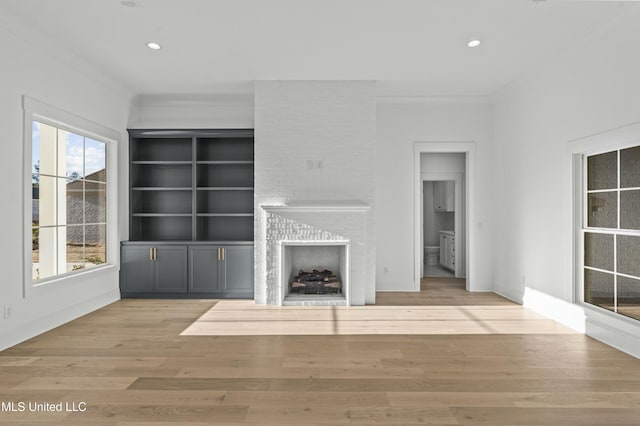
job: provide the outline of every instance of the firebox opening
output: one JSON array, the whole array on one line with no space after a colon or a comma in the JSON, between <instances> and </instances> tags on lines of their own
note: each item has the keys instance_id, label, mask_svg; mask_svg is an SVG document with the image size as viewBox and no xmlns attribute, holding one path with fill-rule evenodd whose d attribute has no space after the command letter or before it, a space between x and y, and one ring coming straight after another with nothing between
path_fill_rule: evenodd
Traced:
<instances>
[{"instance_id":1,"label":"firebox opening","mask_svg":"<svg viewBox=\"0 0 640 426\"><path fill-rule=\"evenodd\" d=\"M346 245L342 244L338 245L334 244L324 245L313 244L307 245L296 244L284 246L283 279L282 285L284 298L284 302L291 301L315 301L331 299L346 301L347 257Z\"/></svg>"}]
</instances>

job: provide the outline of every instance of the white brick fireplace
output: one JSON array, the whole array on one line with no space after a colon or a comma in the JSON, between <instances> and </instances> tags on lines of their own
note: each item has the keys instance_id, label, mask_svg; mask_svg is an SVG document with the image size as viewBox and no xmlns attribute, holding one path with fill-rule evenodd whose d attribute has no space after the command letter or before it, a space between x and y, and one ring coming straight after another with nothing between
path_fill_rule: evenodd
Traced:
<instances>
[{"instance_id":1,"label":"white brick fireplace","mask_svg":"<svg viewBox=\"0 0 640 426\"><path fill-rule=\"evenodd\" d=\"M331 243L342 242L348 247L349 261L348 304L355 305L375 303L375 186L376 84L372 81L257 81L255 87L255 303L280 305L284 302L280 266L283 260L280 255L286 242L313 245L322 240Z\"/></svg>"},{"instance_id":2,"label":"white brick fireplace","mask_svg":"<svg viewBox=\"0 0 640 426\"><path fill-rule=\"evenodd\" d=\"M368 277L366 239L366 226L369 207L366 203L359 201L345 201L337 202L321 201L311 202L307 201L278 206L260 206L267 213L266 224L266 303L273 305L331 305L350 306L353 296L360 297L364 295ZM326 295L320 294L289 295L288 290L292 276L298 269L313 270L331 269L340 279L343 289L340 294Z\"/></svg>"}]
</instances>

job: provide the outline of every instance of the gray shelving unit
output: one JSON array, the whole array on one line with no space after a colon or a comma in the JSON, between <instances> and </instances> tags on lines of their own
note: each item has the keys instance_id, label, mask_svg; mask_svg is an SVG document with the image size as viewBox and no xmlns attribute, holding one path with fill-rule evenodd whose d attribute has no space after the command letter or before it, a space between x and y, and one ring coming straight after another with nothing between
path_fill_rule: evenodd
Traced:
<instances>
[{"instance_id":1,"label":"gray shelving unit","mask_svg":"<svg viewBox=\"0 0 640 426\"><path fill-rule=\"evenodd\" d=\"M246 283L253 269L254 179L254 138L252 129L194 130L130 130L130 241L122 243L121 289L123 296L160 296L164 293L183 294L187 297L199 297L198 288L207 288L206 297L253 297L253 282ZM157 262L168 261L165 249L161 260L154 257L159 247L167 245L183 247L188 255L185 260L186 279L193 283L193 273L207 269L199 265L210 251L217 253L217 248L232 247L231 258L217 259L220 271L227 271L223 280L218 276L215 284L202 283L203 273L198 272L198 286L179 283L165 292L162 286L147 284L141 288L133 271L140 270L140 264L127 264L128 259L143 262L146 250L150 250L149 262L156 262L152 269L163 270ZM192 248L207 243L207 250ZM234 286L222 285L223 282L235 282ZM191 258L192 253L197 253L197 259ZM183 267L172 264L172 268ZM174 263L181 260L171 259Z\"/></svg>"}]
</instances>

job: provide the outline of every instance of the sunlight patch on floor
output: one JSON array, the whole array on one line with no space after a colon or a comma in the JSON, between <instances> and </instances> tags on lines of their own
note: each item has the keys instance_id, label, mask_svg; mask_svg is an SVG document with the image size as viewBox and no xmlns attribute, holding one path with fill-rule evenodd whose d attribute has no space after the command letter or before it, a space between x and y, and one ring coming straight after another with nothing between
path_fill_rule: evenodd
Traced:
<instances>
[{"instance_id":1,"label":"sunlight patch on floor","mask_svg":"<svg viewBox=\"0 0 640 426\"><path fill-rule=\"evenodd\" d=\"M496 306L368 306L346 307L312 306L273 306L257 305L252 300L234 301L219 301L210 309L182 332L182 336L236 336L259 335L373 335L377 334L424 335L496 334L576 334L572 330L518 305Z\"/></svg>"}]
</instances>

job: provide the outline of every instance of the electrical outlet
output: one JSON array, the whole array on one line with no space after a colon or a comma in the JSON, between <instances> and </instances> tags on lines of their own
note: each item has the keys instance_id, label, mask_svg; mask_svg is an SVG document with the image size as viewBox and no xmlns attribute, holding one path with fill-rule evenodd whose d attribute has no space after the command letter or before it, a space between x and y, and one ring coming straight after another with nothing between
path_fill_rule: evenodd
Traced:
<instances>
[{"instance_id":1,"label":"electrical outlet","mask_svg":"<svg viewBox=\"0 0 640 426\"><path fill-rule=\"evenodd\" d=\"M4 319L10 319L12 315L12 307L10 306L4 306Z\"/></svg>"},{"instance_id":2,"label":"electrical outlet","mask_svg":"<svg viewBox=\"0 0 640 426\"><path fill-rule=\"evenodd\" d=\"M384 267L384 272L386 275L389 271L389 268L388 267Z\"/></svg>"}]
</instances>

